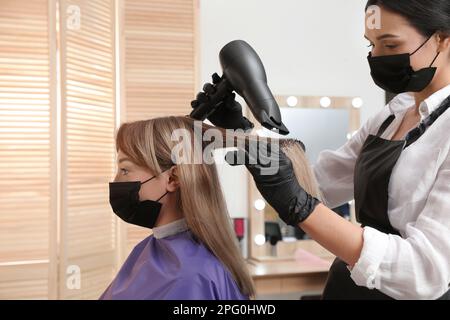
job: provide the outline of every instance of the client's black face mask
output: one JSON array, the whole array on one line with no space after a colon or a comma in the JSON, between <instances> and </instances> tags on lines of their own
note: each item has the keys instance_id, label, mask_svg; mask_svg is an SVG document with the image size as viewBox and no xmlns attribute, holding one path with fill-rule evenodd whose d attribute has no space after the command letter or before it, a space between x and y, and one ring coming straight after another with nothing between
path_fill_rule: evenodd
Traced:
<instances>
[{"instance_id":1,"label":"client's black face mask","mask_svg":"<svg viewBox=\"0 0 450 320\"><path fill-rule=\"evenodd\" d=\"M439 51L429 66L429 67L414 71L410 64L410 57L418 51L428 42L431 37L429 37L422 45L411 54L407 53L403 54L372 57L370 52L368 56L368 60L371 70L371 74L374 81L378 86L387 91L392 93L415 92L419 92L425 89L431 82L435 74L437 68L431 67L439 55Z\"/></svg>"},{"instance_id":2,"label":"client's black face mask","mask_svg":"<svg viewBox=\"0 0 450 320\"><path fill-rule=\"evenodd\" d=\"M153 228L156 222L160 212L162 204L157 202L169 192L167 192L158 199L156 201L152 200L139 201L139 192L141 185L155 178L156 176L153 177L141 183L140 181L126 182L113 182L109 183L109 190L110 204L114 213L126 222L136 225L149 228Z\"/></svg>"}]
</instances>

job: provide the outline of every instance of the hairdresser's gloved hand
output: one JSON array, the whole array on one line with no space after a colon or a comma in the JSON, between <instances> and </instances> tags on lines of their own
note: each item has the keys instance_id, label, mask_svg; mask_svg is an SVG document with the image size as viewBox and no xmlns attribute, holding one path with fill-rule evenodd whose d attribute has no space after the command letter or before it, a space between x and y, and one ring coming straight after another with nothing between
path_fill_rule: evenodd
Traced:
<instances>
[{"instance_id":1,"label":"hairdresser's gloved hand","mask_svg":"<svg viewBox=\"0 0 450 320\"><path fill-rule=\"evenodd\" d=\"M242 107L235 99L235 94L231 91L225 98L216 105L213 113L206 118L216 126L227 129L241 129L246 130L251 129L255 126L247 118L243 116ZM220 76L213 74L212 78L214 83L206 83L203 88L203 91L198 93L196 99L191 102L191 105L194 109L203 103L208 101L211 94L215 93L215 86L220 80Z\"/></svg>"},{"instance_id":2,"label":"hairdresser's gloved hand","mask_svg":"<svg viewBox=\"0 0 450 320\"><path fill-rule=\"evenodd\" d=\"M277 212L282 220L287 224L292 226L296 226L301 222L308 218L320 201L309 194L300 186L295 176L293 167L291 161L277 145L272 145L262 142L258 142L258 147L248 147L244 150L232 151L227 153L225 159L230 165L236 165L245 164L247 168L252 175L258 190L264 198Z\"/></svg>"}]
</instances>

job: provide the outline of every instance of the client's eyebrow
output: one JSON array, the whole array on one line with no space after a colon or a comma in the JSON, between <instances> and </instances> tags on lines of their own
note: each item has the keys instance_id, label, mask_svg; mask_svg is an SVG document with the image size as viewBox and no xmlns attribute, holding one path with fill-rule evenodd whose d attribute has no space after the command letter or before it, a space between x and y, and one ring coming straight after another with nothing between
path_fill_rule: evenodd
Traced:
<instances>
[{"instance_id":1,"label":"client's eyebrow","mask_svg":"<svg viewBox=\"0 0 450 320\"><path fill-rule=\"evenodd\" d=\"M124 158L120 158L118 161L119 164L125 161L133 162L128 158L126 157Z\"/></svg>"}]
</instances>

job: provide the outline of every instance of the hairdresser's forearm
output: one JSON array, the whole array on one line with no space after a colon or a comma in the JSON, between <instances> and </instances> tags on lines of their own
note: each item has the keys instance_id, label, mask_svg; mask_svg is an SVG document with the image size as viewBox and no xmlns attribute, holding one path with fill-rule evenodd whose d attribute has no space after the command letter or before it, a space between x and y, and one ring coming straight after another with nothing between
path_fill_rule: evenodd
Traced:
<instances>
[{"instance_id":1,"label":"hairdresser's forearm","mask_svg":"<svg viewBox=\"0 0 450 320\"><path fill-rule=\"evenodd\" d=\"M363 229L360 227L346 220L322 204L319 204L306 220L298 225L312 238L332 253L340 258L352 267L357 262L360 256L363 245Z\"/></svg>"}]
</instances>

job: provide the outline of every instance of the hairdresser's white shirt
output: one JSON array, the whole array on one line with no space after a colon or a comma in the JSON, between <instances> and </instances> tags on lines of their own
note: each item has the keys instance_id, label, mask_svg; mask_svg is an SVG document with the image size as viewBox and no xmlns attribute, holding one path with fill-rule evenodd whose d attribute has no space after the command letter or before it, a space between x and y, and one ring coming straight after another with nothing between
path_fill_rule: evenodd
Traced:
<instances>
[{"instance_id":1,"label":"hairdresser's white shirt","mask_svg":"<svg viewBox=\"0 0 450 320\"><path fill-rule=\"evenodd\" d=\"M393 170L389 185L388 215L391 225L400 232L401 236L385 234L369 227L364 227L364 244L360 258L351 271L351 277L357 285L375 288L396 299L437 299L449 290L450 278L450 110L446 110L419 139L403 151ZM320 153L318 161L313 168L324 197L324 202L331 208L339 206L353 199L353 177L355 161L368 134L376 134L383 121L391 114L395 114L396 118L381 137L385 139L391 139L401 122L404 115L408 109L415 106L414 98L410 93L398 95L382 110L367 121L363 127L341 148L335 151L326 150ZM432 95L419 106L422 121L450 95L450 85Z\"/></svg>"}]
</instances>

